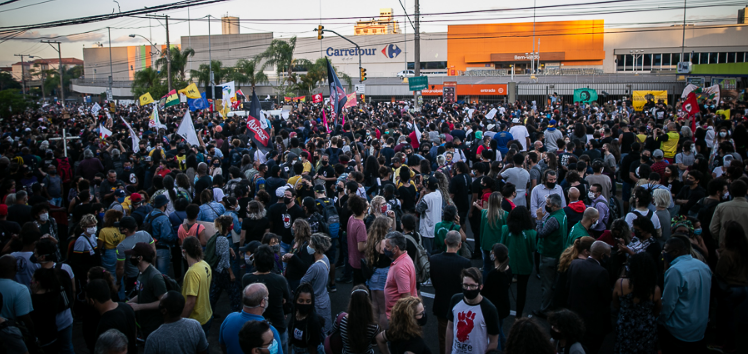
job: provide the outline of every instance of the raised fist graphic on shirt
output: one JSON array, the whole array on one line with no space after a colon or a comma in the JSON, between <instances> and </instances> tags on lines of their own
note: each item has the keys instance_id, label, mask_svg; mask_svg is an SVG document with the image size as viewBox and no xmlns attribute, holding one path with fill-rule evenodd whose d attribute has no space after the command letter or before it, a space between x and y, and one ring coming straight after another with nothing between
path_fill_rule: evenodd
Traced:
<instances>
[{"instance_id":1,"label":"raised fist graphic on shirt","mask_svg":"<svg viewBox=\"0 0 749 354\"><path fill-rule=\"evenodd\" d=\"M458 314L457 333L457 338L460 342L464 342L468 340L470 333L474 327L474 321L476 314L469 310L466 314L462 312Z\"/></svg>"}]
</instances>

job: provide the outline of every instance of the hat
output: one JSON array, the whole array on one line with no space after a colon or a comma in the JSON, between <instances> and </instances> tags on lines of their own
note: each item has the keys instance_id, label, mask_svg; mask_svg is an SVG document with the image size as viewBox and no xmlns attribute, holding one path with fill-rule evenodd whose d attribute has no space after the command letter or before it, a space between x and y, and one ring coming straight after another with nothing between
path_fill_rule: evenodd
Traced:
<instances>
[{"instance_id":1,"label":"hat","mask_svg":"<svg viewBox=\"0 0 749 354\"><path fill-rule=\"evenodd\" d=\"M143 199L143 197L138 193L132 193L130 196L130 201L133 203L138 203L142 201Z\"/></svg>"},{"instance_id":2,"label":"hat","mask_svg":"<svg viewBox=\"0 0 749 354\"><path fill-rule=\"evenodd\" d=\"M5 204L0 204L0 216L7 216L8 214L8 206Z\"/></svg>"},{"instance_id":3,"label":"hat","mask_svg":"<svg viewBox=\"0 0 749 354\"><path fill-rule=\"evenodd\" d=\"M512 121L513 124L519 124L521 123L519 118L513 118Z\"/></svg>"},{"instance_id":4,"label":"hat","mask_svg":"<svg viewBox=\"0 0 749 354\"><path fill-rule=\"evenodd\" d=\"M125 255L130 256L146 256L152 259L155 256L154 251L152 246L145 242L138 242L130 249L124 251Z\"/></svg>"},{"instance_id":5,"label":"hat","mask_svg":"<svg viewBox=\"0 0 749 354\"><path fill-rule=\"evenodd\" d=\"M431 190L437 190L439 186L438 184L438 180L435 177L431 176L430 176L427 182L427 187Z\"/></svg>"},{"instance_id":6,"label":"hat","mask_svg":"<svg viewBox=\"0 0 749 354\"><path fill-rule=\"evenodd\" d=\"M480 131L476 131L474 135L476 139L482 139L483 137L483 133Z\"/></svg>"},{"instance_id":7,"label":"hat","mask_svg":"<svg viewBox=\"0 0 749 354\"><path fill-rule=\"evenodd\" d=\"M119 198L120 197L125 197L125 191L122 189L118 189L114 191L114 196Z\"/></svg>"},{"instance_id":8,"label":"hat","mask_svg":"<svg viewBox=\"0 0 749 354\"><path fill-rule=\"evenodd\" d=\"M284 197L284 194L287 188L286 186L282 186L282 187L277 188L275 194L276 192L276 197L280 198Z\"/></svg>"},{"instance_id":9,"label":"hat","mask_svg":"<svg viewBox=\"0 0 749 354\"><path fill-rule=\"evenodd\" d=\"M120 221L115 223L115 226L120 228L124 228L130 230L135 230L137 227L137 223L135 219L133 217L129 216L124 216Z\"/></svg>"},{"instance_id":10,"label":"hat","mask_svg":"<svg viewBox=\"0 0 749 354\"><path fill-rule=\"evenodd\" d=\"M313 189L315 193L325 193L326 191L325 186L323 185L315 185Z\"/></svg>"},{"instance_id":11,"label":"hat","mask_svg":"<svg viewBox=\"0 0 749 354\"><path fill-rule=\"evenodd\" d=\"M552 119L550 120L548 125L551 126L555 126L557 124L556 120Z\"/></svg>"},{"instance_id":12,"label":"hat","mask_svg":"<svg viewBox=\"0 0 749 354\"><path fill-rule=\"evenodd\" d=\"M664 156L664 152L660 149L656 149L652 154L654 158L663 158Z\"/></svg>"},{"instance_id":13,"label":"hat","mask_svg":"<svg viewBox=\"0 0 749 354\"><path fill-rule=\"evenodd\" d=\"M260 242L255 240L250 242L242 247L238 249L242 252L246 252L255 253L257 249L261 244Z\"/></svg>"},{"instance_id":14,"label":"hat","mask_svg":"<svg viewBox=\"0 0 749 354\"><path fill-rule=\"evenodd\" d=\"M154 204L155 209L156 208L159 208L163 206L168 204L169 201L166 195L162 194L155 197L153 205Z\"/></svg>"},{"instance_id":15,"label":"hat","mask_svg":"<svg viewBox=\"0 0 749 354\"><path fill-rule=\"evenodd\" d=\"M492 130L495 126L494 124L491 124L487 125L487 130Z\"/></svg>"}]
</instances>

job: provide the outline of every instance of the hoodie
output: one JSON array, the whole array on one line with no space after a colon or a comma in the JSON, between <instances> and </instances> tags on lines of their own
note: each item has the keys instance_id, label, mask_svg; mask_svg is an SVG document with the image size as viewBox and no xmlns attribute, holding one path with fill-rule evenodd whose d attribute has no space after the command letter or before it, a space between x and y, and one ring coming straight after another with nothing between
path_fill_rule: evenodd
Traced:
<instances>
[{"instance_id":1,"label":"hoodie","mask_svg":"<svg viewBox=\"0 0 749 354\"><path fill-rule=\"evenodd\" d=\"M582 220L583 214L586 208L586 206L583 201L579 200L578 201L570 203L565 207L563 208L568 220L568 228L567 232L569 232L571 228L581 220Z\"/></svg>"},{"instance_id":2,"label":"hoodie","mask_svg":"<svg viewBox=\"0 0 749 354\"><path fill-rule=\"evenodd\" d=\"M598 224L591 228L591 230L598 231L603 231L606 229L606 225L611 217L609 208L606 200L602 195L597 198L593 200L591 206L598 210L599 214Z\"/></svg>"}]
</instances>

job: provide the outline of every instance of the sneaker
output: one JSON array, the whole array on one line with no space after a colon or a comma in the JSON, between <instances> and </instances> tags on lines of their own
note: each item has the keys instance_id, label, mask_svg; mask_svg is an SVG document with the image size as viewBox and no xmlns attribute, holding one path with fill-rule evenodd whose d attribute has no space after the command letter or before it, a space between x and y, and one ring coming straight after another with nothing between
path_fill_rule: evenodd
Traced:
<instances>
[{"instance_id":1,"label":"sneaker","mask_svg":"<svg viewBox=\"0 0 749 354\"><path fill-rule=\"evenodd\" d=\"M432 285L431 279L428 279L428 280L420 284L423 286L426 286L431 287Z\"/></svg>"},{"instance_id":2,"label":"sneaker","mask_svg":"<svg viewBox=\"0 0 749 354\"><path fill-rule=\"evenodd\" d=\"M328 292L331 293L336 292L337 290L337 288L335 284L333 284L328 286Z\"/></svg>"}]
</instances>

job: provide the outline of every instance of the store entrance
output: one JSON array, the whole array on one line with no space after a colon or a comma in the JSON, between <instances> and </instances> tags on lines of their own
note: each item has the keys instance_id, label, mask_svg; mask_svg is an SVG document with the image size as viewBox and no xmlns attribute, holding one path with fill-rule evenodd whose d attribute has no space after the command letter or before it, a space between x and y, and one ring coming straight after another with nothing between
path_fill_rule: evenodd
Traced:
<instances>
[{"instance_id":1,"label":"store entrance","mask_svg":"<svg viewBox=\"0 0 749 354\"><path fill-rule=\"evenodd\" d=\"M505 62L503 63L495 63L495 68L500 69L513 69L515 75L531 74L531 62L521 62L511 63Z\"/></svg>"}]
</instances>

